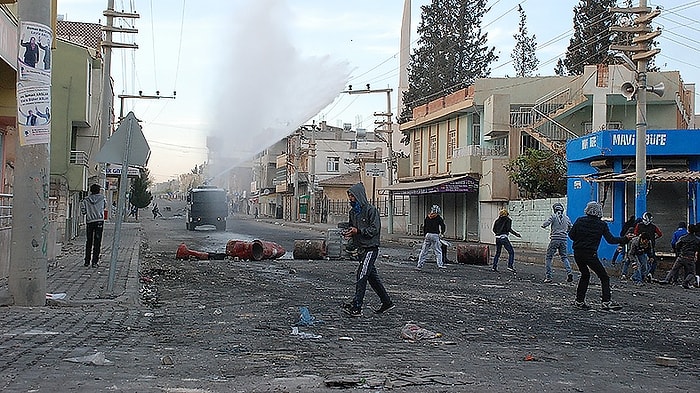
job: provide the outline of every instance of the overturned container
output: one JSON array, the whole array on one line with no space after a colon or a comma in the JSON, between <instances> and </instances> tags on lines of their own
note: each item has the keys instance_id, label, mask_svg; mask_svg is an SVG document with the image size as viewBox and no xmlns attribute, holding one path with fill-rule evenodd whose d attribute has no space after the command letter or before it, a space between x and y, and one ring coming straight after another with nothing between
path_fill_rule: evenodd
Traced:
<instances>
[{"instance_id":1,"label":"overturned container","mask_svg":"<svg viewBox=\"0 0 700 393\"><path fill-rule=\"evenodd\" d=\"M456 248L457 256L457 263L479 265L488 265L490 258L490 251L488 245L476 244L458 244Z\"/></svg>"},{"instance_id":2,"label":"overturned container","mask_svg":"<svg viewBox=\"0 0 700 393\"><path fill-rule=\"evenodd\" d=\"M226 247L226 254L233 257L245 260L250 260L257 261L265 259L275 259L280 257L286 253L286 250L279 244L272 242L257 239L252 241L234 240L228 240Z\"/></svg>"},{"instance_id":3,"label":"overturned container","mask_svg":"<svg viewBox=\"0 0 700 393\"><path fill-rule=\"evenodd\" d=\"M325 240L295 240L294 247L293 255L294 259L299 259L316 260L325 259L326 255L326 245Z\"/></svg>"},{"instance_id":4,"label":"overturned container","mask_svg":"<svg viewBox=\"0 0 700 393\"><path fill-rule=\"evenodd\" d=\"M177 249L176 254L176 259L185 260L195 259L198 260L221 260L226 258L226 254L221 253L217 253L198 251L189 249L184 243L181 243Z\"/></svg>"}]
</instances>

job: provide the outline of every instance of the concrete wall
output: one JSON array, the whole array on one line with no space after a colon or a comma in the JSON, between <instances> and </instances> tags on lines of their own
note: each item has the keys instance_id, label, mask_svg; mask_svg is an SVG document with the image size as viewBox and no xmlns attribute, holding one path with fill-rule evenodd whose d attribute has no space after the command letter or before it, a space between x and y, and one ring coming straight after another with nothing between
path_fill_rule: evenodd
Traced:
<instances>
[{"instance_id":1,"label":"concrete wall","mask_svg":"<svg viewBox=\"0 0 700 393\"><path fill-rule=\"evenodd\" d=\"M522 235L522 238L511 236L511 241L514 245L518 245L523 247L537 249L546 249L549 243L549 228L545 229L541 228L542 223L552 214L552 205L558 202L564 204L566 209L566 198L558 198L512 201L508 203L508 208L510 216L513 221L513 229ZM570 217L572 223L579 217Z\"/></svg>"},{"instance_id":2,"label":"concrete wall","mask_svg":"<svg viewBox=\"0 0 700 393\"><path fill-rule=\"evenodd\" d=\"M9 277L9 262L10 258L11 238L11 228L0 228L0 278L5 278Z\"/></svg>"}]
</instances>

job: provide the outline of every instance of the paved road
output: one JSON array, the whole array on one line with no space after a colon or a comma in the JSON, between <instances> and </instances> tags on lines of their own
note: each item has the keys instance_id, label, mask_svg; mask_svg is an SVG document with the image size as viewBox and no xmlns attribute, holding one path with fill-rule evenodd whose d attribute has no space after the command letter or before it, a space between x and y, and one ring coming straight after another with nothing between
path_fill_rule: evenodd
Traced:
<instances>
[{"instance_id":1,"label":"paved road","mask_svg":"<svg viewBox=\"0 0 700 393\"><path fill-rule=\"evenodd\" d=\"M287 245L290 237L319 237L321 227L309 228L241 217L231 220L227 234L203 230L188 232L173 210L163 219L153 220L143 215L140 223L130 224L120 247L121 260L116 294L106 293L106 270L82 268L82 238L67 246L57 266L49 272L49 292L65 292L69 299L61 305L40 308L0 307L0 389L4 392L52 391L214 392L247 391L274 392L326 392L334 385L370 391L389 389L404 392L554 392L567 391L606 392L679 392L700 391L700 372L696 367L700 346L699 292L676 287L634 286L613 278L613 298L625 306L621 312L582 311L571 308L575 285L560 281L542 284L542 267L517 261L518 274L494 273L484 266L451 265L443 272L430 263L420 272L412 270L417 249L402 243L385 242L378 266L386 285L398 307L385 315L373 315L368 307L377 306L377 297L369 290L364 317L353 319L341 314L337 306L352 296L354 261L300 261L287 258L275 261L176 261L173 254L180 240L199 250L222 251L221 240L245 230L250 237L279 235ZM325 323L299 327L300 332L321 336L317 338L291 334L301 306L307 306L313 315ZM401 338L400 331L409 322L443 336L411 342ZM657 356L675 358L676 367L657 366ZM600 286L591 285L588 302L597 306ZM111 363L102 366L100 353Z\"/></svg>"}]
</instances>

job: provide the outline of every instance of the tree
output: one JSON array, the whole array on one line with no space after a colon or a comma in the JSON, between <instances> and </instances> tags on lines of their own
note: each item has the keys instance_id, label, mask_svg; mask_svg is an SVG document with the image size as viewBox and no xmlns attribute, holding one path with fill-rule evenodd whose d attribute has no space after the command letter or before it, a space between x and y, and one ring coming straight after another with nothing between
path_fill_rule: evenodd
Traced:
<instances>
[{"instance_id":1,"label":"tree","mask_svg":"<svg viewBox=\"0 0 700 393\"><path fill-rule=\"evenodd\" d=\"M408 66L409 86L403 97L405 105L401 110L400 123L411 120L413 108L441 96L449 94L473 83L476 79L490 75L490 64L497 59L495 48L487 46L487 34L481 31L481 18L490 9L486 7L486 0L432 0L431 4L422 6L421 21L417 30L419 36L417 47L411 55ZM408 136L404 135L404 143L408 144Z\"/></svg>"},{"instance_id":2,"label":"tree","mask_svg":"<svg viewBox=\"0 0 700 393\"><path fill-rule=\"evenodd\" d=\"M524 154L509 162L505 167L511 181L515 183L524 196L530 198L546 198L562 196L566 194L566 162L562 157L550 151L544 151L533 149L528 149Z\"/></svg>"},{"instance_id":3,"label":"tree","mask_svg":"<svg viewBox=\"0 0 700 393\"><path fill-rule=\"evenodd\" d=\"M511 54L514 68L516 72L516 77L521 77L532 76L532 73L537 69L539 62L535 53L537 46L536 37L535 35L529 36L527 31L526 22L526 15L521 5L518 5L518 11L520 15L520 20L518 33L513 35L514 39L516 40L516 44Z\"/></svg>"},{"instance_id":4,"label":"tree","mask_svg":"<svg viewBox=\"0 0 700 393\"><path fill-rule=\"evenodd\" d=\"M617 16L609 11L609 8L616 6L616 0L580 0L574 8L574 16L573 20L574 30L573 36L570 40L565 59L563 61L569 75L582 75L585 65L594 64L613 64L617 62L610 54L609 47L615 35L608 29L617 23Z\"/></svg>"},{"instance_id":5,"label":"tree","mask_svg":"<svg viewBox=\"0 0 700 393\"><path fill-rule=\"evenodd\" d=\"M555 75L560 76L565 76L565 69L564 64L562 58L558 59L555 69L554 68Z\"/></svg>"},{"instance_id":6,"label":"tree","mask_svg":"<svg viewBox=\"0 0 700 393\"><path fill-rule=\"evenodd\" d=\"M148 189L152 183L149 177L149 171L145 168L140 171L140 176L133 181L130 188L129 202L138 209L147 207L151 202L153 198L151 193ZM137 214L135 218L138 218Z\"/></svg>"}]
</instances>

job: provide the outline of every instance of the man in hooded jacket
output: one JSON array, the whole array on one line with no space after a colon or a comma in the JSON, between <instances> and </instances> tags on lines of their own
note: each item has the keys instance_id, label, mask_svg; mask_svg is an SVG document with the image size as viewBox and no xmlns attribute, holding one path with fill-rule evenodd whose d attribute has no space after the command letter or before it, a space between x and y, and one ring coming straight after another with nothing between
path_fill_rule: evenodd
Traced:
<instances>
[{"instance_id":1,"label":"man in hooded jacket","mask_svg":"<svg viewBox=\"0 0 700 393\"><path fill-rule=\"evenodd\" d=\"M567 235L572 225L570 218L564 212L564 206L560 203L556 203L552 205L553 213L548 219L544 221L541 227L544 228L550 227L550 242L547 249L545 257L545 276L544 283L552 282L553 269L552 268L552 261L555 254L558 253L564 267L567 272L567 282L573 282L573 273L570 262L568 258L567 247Z\"/></svg>"},{"instance_id":2,"label":"man in hooded jacket","mask_svg":"<svg viewBox=\"0 0 700 393\"><path fill-rule=\"evenodd\" d=\"M343 306L343 311L354 318L362 315L362 308L367 282L380 298L382 305L373 311L379 315L395 307L380 279L375 264L378 254L378 248L380 243L381 221L377 208L368 202L364 185L360 182L350 187L347 192L351 207L349 214L349 226L344 234L346 238L351 238L358 251L359 263L356 274L356 289L352 302Z\"/></svg>"},{"instance_id":3,"label":"man in hooded jacket","mask_svg":"<svg viewBox=\"0 0 700 393\"><path fill-rule=\"evenodd\" d=\"M100 193L101 187L97 184L90 185L90 195L81 201L80 208L82 214L86 216L86 237L87 235L84 267L92 265L93 268L98 267L104 223L104 212L106 208L106 202L104 196Z\"/></svg>"},{"instance_id":4,"label":"man in hooded jacket","mask_svg":"<svg viewBox=\"0 0 700 393\"><path fill-rule=\"evenodd\" d=\"M590 270L593 270L600 280L602 292L602 310L618 310L622 307L611 300L611 294L608 274L599 259L597 253L602 237L610 244L620 244L624 239L612 235L607 224L601 220L603 211L599 203L592 201L587 204L584 210L584 216L578 218L569 232L569 236L573 241L574 258L581 274L577 288L576 294L575 307L582 309L591 308L584 302L590 279Z\"/></svg>"},{"instance_id":5,"label":"man in hooded jacket","mask_svg":"<svg viewBox=\"0 0 700 393\"><path fill-rule=\"evenodd\" d=\"M444 268L445 257L442 250L442 245L439 237L445 232L446 226L443 219L440 215L441 210L438 205L432 205L429 213L424 220L423 230L425 231L424 240L418 260L417 269L421 269L424 265L429 251L432 249L437 262L438 268Z\"/></svg>"}]
</instances>

